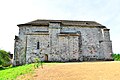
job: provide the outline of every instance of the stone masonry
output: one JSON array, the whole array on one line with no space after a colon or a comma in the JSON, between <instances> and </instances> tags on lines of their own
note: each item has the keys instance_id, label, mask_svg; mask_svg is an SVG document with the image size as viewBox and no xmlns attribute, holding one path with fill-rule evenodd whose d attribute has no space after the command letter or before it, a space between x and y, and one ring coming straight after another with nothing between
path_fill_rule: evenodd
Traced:
<instances>
[{"instance_id":1,"label":"stone masonry","mask_svg":"<svg viewBox=\"0 0 120 80\"><path fill-rule=\"evenodd\" d=\"M61 62L78 61L83 61L102 60L109 60L113 58L111 58L112 50L112 43L110 39L109 29L108 29L104 26L96 22L92 21L81 21L63 20L37 20L23 24L20 24L18 25L19 29L19 36L15 36L15 40L14 57L14 65L20 65L34 62L36 58L37 58L42 61L57 61Z\"/></svg>"}]
</instances>

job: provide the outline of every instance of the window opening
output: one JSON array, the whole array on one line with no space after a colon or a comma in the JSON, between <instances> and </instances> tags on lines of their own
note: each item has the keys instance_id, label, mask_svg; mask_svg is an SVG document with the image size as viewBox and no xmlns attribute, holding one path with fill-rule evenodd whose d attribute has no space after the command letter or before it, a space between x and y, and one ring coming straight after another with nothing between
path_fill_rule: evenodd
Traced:
<instances>
[{"instance_id":1,"label":"window opening","mask_svg":"<svg viewBox=\"0 0 120 80\"><path fill-rule=\"evenodd\" d=\"M37 49L39 49L39 40L37 43Z\"/></svg>"}]
</instances>

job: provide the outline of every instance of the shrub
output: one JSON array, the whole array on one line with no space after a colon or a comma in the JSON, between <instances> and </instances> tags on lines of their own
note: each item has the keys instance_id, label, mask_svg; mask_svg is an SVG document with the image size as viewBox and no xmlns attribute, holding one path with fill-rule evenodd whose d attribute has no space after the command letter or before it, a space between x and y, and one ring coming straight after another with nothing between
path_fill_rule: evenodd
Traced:
<instances>
[{"instance_id":1,"label":"shrub","mask_svg":"<svg viewBox=\"0 0 120 80\"><path fill-rule=\"evenodd\" d=\"M120 61L120 54L112 54L112 58L116 61Z\"/></svg>"},{"instance_id":2,"label":"shrub","mask_svg":"<svg viewBox=\"0 0 120 80\"><path fill-rule=\"evenodd\" d=\"M40 59L39 58L35 58L35 63L34 68L38 68L40 65L42 69L43 67L43 62L38 60Z\"/></svg>"},{"instance_id":3,"label":"shrub","mask_svg":"<svg viewBox=\"0 0 120 80\"><path fill-rule=\"evenodd\" d=\"M9 52L7 52L4 50L0 50L0 67L4 67L9 65L10 63L10 59Z\"/></svg>"}]
</instances>

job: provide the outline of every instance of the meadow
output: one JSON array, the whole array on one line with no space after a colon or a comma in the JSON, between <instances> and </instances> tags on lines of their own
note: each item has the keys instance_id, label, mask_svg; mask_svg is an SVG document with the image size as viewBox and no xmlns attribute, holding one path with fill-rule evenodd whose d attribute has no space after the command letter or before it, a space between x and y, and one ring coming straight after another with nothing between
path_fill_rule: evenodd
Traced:
<instances>
[{"instance_id":1,"label":"meadow","mask_svg":"<svg viewBox=\"0 0 120 80\"><path fill-rule=\"evenodd\" d=\"M34 69L34 64L30 64L28 65L27 63L26 65L14 67L0 68L0 80L15 80L18 76L29 73L33 73L35 68Z\"/></svg>"}]
</instances>

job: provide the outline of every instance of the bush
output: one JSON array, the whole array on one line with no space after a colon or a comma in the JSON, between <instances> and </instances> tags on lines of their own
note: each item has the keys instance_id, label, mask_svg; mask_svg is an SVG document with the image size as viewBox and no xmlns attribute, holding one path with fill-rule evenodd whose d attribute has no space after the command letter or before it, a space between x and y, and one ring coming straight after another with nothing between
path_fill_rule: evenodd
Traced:
<instances>
[{"instance_id":1,"label":"bush","mask_svg":"<svg viewBox=\"0 0 120 80\"><path fill-rule=\"evenodd\" d=\"M9 52L7 52L4 50L0 50L0 67L4 67L9 65L7 64L10 64L10 59Z\"/></svg>"},{"instance_id":2,"label":"bush","mask_svg":"<svg viewBox=\"0 0 120 80\"><path fill-rule=\"evenodd\" d=\"M116 61L120 61L120 54L112 54L112 58Z\"/></svg>"},{"instance_id":3,"label":"bush","mask_svg":"<svg viewBox=\"0 0 120 80\"><path fill-rule=\"evenodd\" d=\"M38 68L40 65L42 69L43 67L43 62L38 60L40 59L39 58L35 58L35 63L34 68Z\"/></svg>"}]
</instances>

